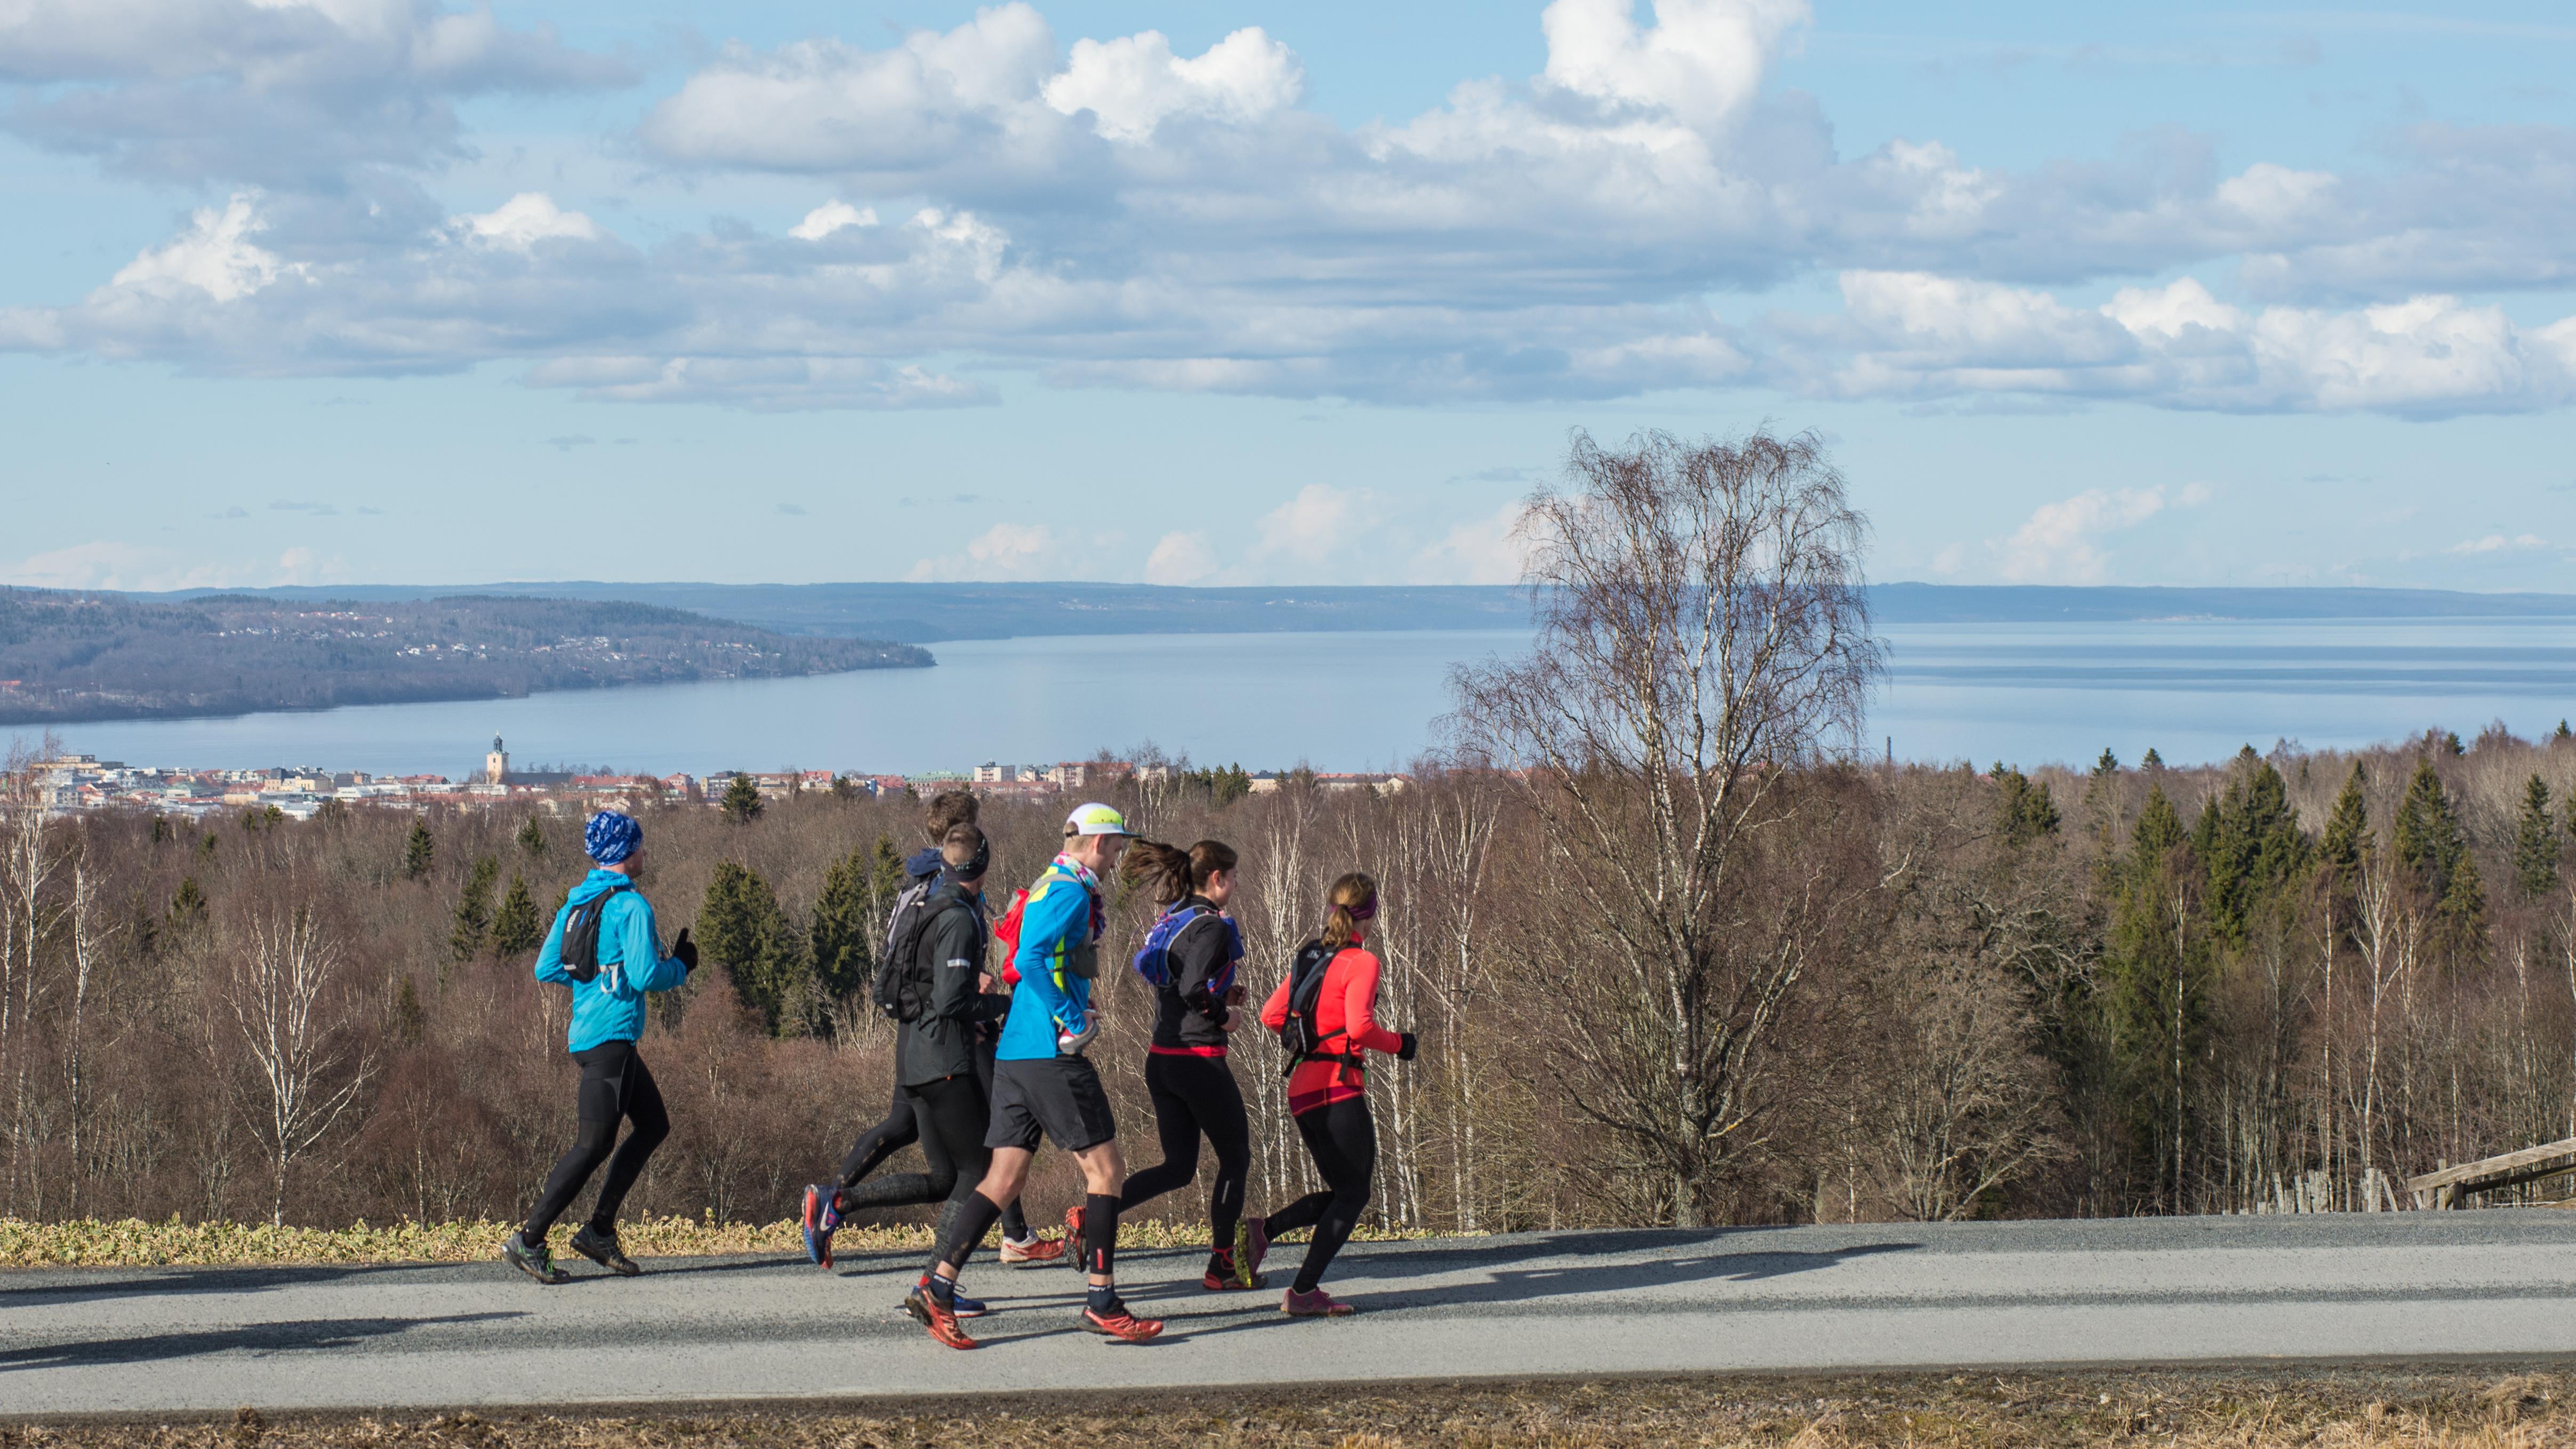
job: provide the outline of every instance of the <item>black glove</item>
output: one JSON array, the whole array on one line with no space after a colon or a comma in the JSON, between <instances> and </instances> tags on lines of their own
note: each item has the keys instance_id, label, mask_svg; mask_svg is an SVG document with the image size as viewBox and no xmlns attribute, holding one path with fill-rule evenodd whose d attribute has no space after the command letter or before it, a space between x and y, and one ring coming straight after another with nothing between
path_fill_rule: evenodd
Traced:
<instances>
[{"instance_id":1,"label":"black glove","mask_svg":"<svg viewBox=\"0 0 2576 1449\"><path fill-rule=\"evenodd\" d=\"M682 963L684 970L693 972L699 961L699 951L690 934L689 928L683 927L675 940L672 953L673 957Z\"/></svg>"},{"instance_id":2,"label":"black glove","mask_svg":"<svg viewBox=\"0 0 2576 1449\"><path fill-rule=\"evenodd\" d=\"M1417 1057L1419 1043L1418 1036L1413 1032L1400 1033L1400 1046L1396 1054L1398 1061L1411 1062Z\"/></svg>"}]
</instances>

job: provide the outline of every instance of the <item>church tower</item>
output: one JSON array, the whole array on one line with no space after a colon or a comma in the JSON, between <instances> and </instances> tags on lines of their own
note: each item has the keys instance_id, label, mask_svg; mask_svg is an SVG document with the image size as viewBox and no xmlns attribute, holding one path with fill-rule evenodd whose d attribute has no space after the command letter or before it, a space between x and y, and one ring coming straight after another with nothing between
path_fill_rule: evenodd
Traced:
<instances>
[{"instance_id":1,"label":"church tower","mask_svg":"<svg viewBox=\"0 0 2576 1449\"><path fill-rule=\"evenodd\" d=\"M506 783L509 771L509 758L504 748L502 738L496 734L483 766L486 783L497 784Z\"/></svg>"}]
</instances>

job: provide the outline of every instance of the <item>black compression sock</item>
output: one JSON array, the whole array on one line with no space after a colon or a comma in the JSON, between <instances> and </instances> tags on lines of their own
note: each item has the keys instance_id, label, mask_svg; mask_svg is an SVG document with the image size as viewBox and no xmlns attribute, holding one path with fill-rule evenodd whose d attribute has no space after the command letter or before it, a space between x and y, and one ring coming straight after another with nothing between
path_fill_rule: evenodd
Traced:
<instances>
[{"instance_id":1,"label":"black compression sock","mask_svg":"<svg viewBox=\"0 0 2576 1449\"><path fill-rule=\"evenodd\" d=\"M1082 1248L1085 1272L1106 1277L1113 1273L1120 1206L1120 1199L1114 1195L1085 1194Z\"/></svg>"},{"instance_id":2,"label":"black compression sock","mask_svg":"<svg viewBox=\"0 0 2576 1449\"><path fill-rule=\"evenodd\" d=\"M941 1215L937 1258L961 1269L1000 1216L1000 1207L977 1190L962 1200L951 1199Z\"/></svg>"},{"instance_id":3,"label":"black compression sock","mask_svg":"<svg viewBox=\"0 0 2576 1449\"><path fill-rule=\"evenodd\" d=\"M1090 1285L1087 1294L1087 1305L1091 1310L1106 1314L1119 1303L1114 1284Z\"/></svg>"}]
</instances>

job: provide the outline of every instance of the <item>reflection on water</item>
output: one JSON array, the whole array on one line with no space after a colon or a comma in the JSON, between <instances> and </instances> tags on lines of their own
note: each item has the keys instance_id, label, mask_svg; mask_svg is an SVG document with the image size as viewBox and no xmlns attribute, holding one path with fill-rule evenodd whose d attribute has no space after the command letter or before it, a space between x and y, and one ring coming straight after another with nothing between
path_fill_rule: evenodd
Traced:
<instances>
[{"instance_id":1,"label":"reflection on water","mask_svg":"<svg viewBox=\"0 0 2576 1449\"><path fill-rule=\"evenodd\" d=\"M888 772L965 769L983 761L1048 762L1149 740L1202 761L1351 770L1402 765L1433 741L1450 665L1526 648L1526 633L1495 632L1096 636L938 644L939 668L541 695L517 700L374 707L213 720L77 725L61 730L71 748L139 764L237 766L301 763L386 773L470 770L495 732L522 762L584 762L658 771L798 767ZM1870 718L1868 745L1908 759L2087 763L2105 745L2131 762L2152 746L2174 763L2223 758L2245 743L2347 746L2405 737L2436 725L2470 734L2495 717L2531 735L2576 712L2576 620L2273 623L2196 622L1905 626L1888 630L1891 677Z\"/></svg>"}]
</instances>

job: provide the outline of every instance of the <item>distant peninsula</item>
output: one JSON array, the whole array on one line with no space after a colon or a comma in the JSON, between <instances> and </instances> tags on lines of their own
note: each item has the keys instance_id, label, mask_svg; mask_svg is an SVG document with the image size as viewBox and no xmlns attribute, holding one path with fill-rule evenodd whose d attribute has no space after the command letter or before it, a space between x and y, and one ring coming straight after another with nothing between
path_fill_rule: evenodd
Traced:
<instances>
[{"instance_id":1,"label":"distant peninsula","mask_svg":"<svg viewBox=\"0 0 2576 1449\"><path fill-rule=\"evenodd\" d=\"M632 602L726 619L793 636L891 640L909 643L1067 635L1526 629L1532 622L1529 593L1501 585L1172 587L1107 583L827 583L784 585L571 581L479 585L480 590L535 598ZM2253 587L1972 586L1891 581L1870 588L1880 625L2139 621L2179 619L2239 620L2576 618L2576 595L2337 587ZM405 601L463 592L459 587L379 585L255 590L259 599ZM186 593L125 597L183 600Z\"/></svg>"},{"instance_id":2,"label":"distant peninsula","mask_svg":"<svg viewBox=\"0 0 2576 1449\"><path fill-rule=\"evenodd\" d=\"M880 668L925 667L936 662L923 648L876 639L785 633L649 603L473 594L404 598L292 597L283 592L210 594L162 602L128 595L0 587L0 725L36 725L122 719L198 717L357 705L508 698L544 691L717 679L797 676Z\"/></svg>"}]
</instances>

